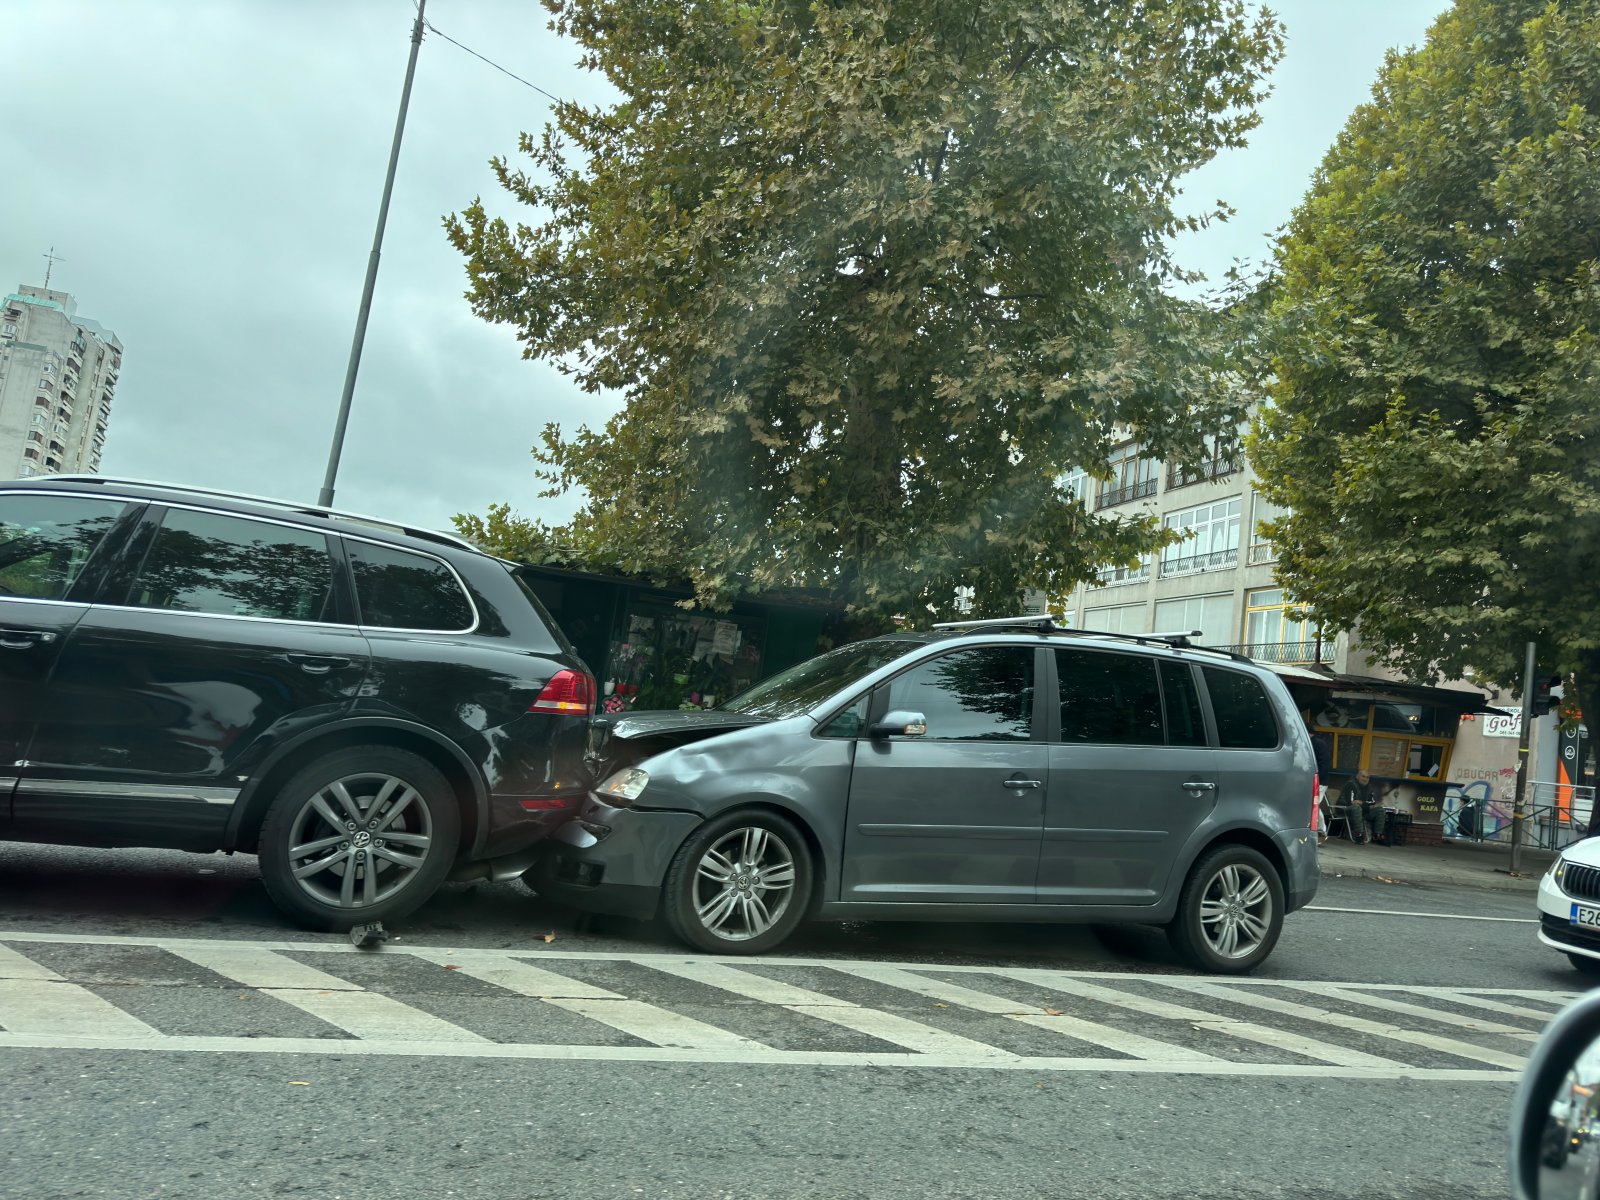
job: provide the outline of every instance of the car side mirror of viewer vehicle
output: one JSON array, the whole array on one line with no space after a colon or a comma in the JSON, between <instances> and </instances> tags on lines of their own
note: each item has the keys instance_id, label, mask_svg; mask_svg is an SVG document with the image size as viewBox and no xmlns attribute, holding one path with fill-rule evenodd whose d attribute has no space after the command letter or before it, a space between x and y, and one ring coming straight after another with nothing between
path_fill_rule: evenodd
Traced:
<instances>
[{"instance_id":1,"label":"car side mirror of viewer vehicle","mask_svg":"<svg viewBox=\"0 0 1600 1200\"><path fill-rule=\"evenodd\" d=\"M869 737L876 739L894 736L920 737L927 733L927 723L924 714L909 711L897 710L886 714L884 718L872 724L869 728Z\"/></svg>"},{"instance_id":2,"label":"car side mirror of viewer vehicle","mask_svg":"<svg viewBox=\"0 0 1600 1200\"><path fill-rule=\"evenodd\" d=\"M1511 1117L1512 1189L1518 1200L1600 1200L1600 992L1592 992L1574 1002L1553 1018L1533 1049L1514 1100Z\"/></svg>"}]
</instances>

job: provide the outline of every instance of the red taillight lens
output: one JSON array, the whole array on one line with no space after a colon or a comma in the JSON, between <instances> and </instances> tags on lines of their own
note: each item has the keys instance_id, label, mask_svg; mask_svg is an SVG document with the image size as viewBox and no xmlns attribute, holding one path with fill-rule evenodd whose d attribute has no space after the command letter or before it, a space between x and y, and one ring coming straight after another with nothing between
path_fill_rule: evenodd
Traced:
<instances>
[{"instance_id":1,"label":"red taillight lens","mask_svg":"<svg viewBox=\"0 0 1600 1200\"><path fill-rule=\"evenodd\" d=\"M557 713L575 715L593 715L596 691L594 678L584 673L568 669L560 670L546 683L537 699L529 707L528 712Z\"/></svg>"},{"instance_id":2,"label":"red taillight lens","mask_svg":"<svg viewBox=\"0 0 1600 1200\"><path fill-rule=\"evenodd\" d=\"M1320 827L1320 809L1319 805L1320 789L1320 782L1319 777L1314 771L1311 807L1311 812L1309 828L1313 832L1317 832Z\"/></svg>"}]
</instances>

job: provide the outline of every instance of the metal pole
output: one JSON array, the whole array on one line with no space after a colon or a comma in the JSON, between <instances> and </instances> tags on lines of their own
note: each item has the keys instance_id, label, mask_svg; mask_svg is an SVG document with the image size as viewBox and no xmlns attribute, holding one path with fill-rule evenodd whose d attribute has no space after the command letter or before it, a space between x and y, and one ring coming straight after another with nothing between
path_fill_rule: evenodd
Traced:
<instances>
[{"instance_id":1,"label":"metal pole","mask_svg":"<svg viewBox=\"0 0 1600 1200\"><path fill-rule=\"evenodd\" d=\"M423 36L425 0L419 1L411 39L411 46L372 246L371 250L332 443L318 503L322 507L331 506L365 336L380 258L381 248L418 55Z\"/></svg>"},{"instance_id":2,"label":"metal pole","mask_svg":"<svg viewBox=\"0 0 1600 1200\"><path fill-rule=\"evenodd\" d=\"M1528 778L1528 759L1536 660L1536 643L1529 641L1526 648L1522 695L1522 705L1512 825L1510 871L1514 875L1520 872L1525 813L1524 802Z\"/></svg>"}]
</instances>

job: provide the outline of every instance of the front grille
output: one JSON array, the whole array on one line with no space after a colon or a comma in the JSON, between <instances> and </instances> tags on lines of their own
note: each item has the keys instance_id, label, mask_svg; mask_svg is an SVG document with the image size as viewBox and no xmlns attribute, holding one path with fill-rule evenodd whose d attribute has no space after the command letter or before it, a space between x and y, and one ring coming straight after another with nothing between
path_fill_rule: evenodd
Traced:
<instances>
[{"instance_id":1,"label":"front grille","mask_svg":"<svg viewBox=\"0 0 1600 1200\"><path fill-rule=\"evenodd\" d=\"M1578 899L1600 900L1600 867L1577 864L1569 862L1564 869L1560 884L1566 893Z\"/></svg>"},{"instance_id":2,"label":"front grille","mask_svg":"<svg viewBox=\"0 0 1600 1200\"><path fill-rule=\"evenodd\" d=\"M1600 930L1571 925L1568 921L1562 918L1544 914L1541 923L1542 931L1553 940L1567 945L1580 946L1589 949L1600 949Z\"/></svg>"}]
</instances>

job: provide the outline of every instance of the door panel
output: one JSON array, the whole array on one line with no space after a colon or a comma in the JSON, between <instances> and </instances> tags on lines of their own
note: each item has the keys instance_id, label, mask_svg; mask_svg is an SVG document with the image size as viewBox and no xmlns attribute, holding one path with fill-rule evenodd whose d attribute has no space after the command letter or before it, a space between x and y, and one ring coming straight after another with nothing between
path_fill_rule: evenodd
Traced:
<instances>
[{"instance_id":1,"label":"door panel","mask_svg":"<svg viewBox=\"0 0 1600 1200\"><path fill-rule=\"evenodd\" d=\"M337 624L336 571L324 534L292 526L174 508L153 518L163 522L124 605L97 605L83 618L61 656L14 801L16 829L24 836L44 836L50 829L81 840L191 846L215 845L247 774L274 744L349 710L368 667L367 641L353 626Z\"/></svg>"},{"instance_id":2,"label":"door panel","mask_svg":"<svg viewBox=\"0 0 1600 1200\"><path fill-rule=\"evenodd\" d=\"M0 493L0 830L10 822L12 793L24 760L38 714L42 710L54 666L73 629L89 607L83 601L85 568L129 505L117 500L32 491Z\"/></svg>"},{"instance_id":3,"label":"door panel","mask_svg":"<svg viewBox=\"0 0 1600 1200\"><path fill-rule=\"evenodd\" d=\"M1053 663L1060 700L1057 742L1049 747L1050 788L1047 805L1039 877L1040 903L1149 905L1157 902L1168 883L1176 857L1195 829L1209 816L1217 800L1216 752L1210 748L1192 669L1186 662L1159 661L1151 656L1072 648L1053 651Z\"/></svg>"},{"instance_id":4,"label":"door panel","mask_svg":"<svg viewBox=\"0 0 1600 1200\"><path fill-rule=\"evenodd\" d=\"M847 902L964 903L1025 903L1033 901L1046 792L1048 748L1037 738L1041 713L1037 686L1040 651L1022 645L965 649L919 664L889 683L873 711L914 711L927 717L928 733L920 737L862 738L857 746L849 794L841 899Z\"/></svg>"}]
</instances>

